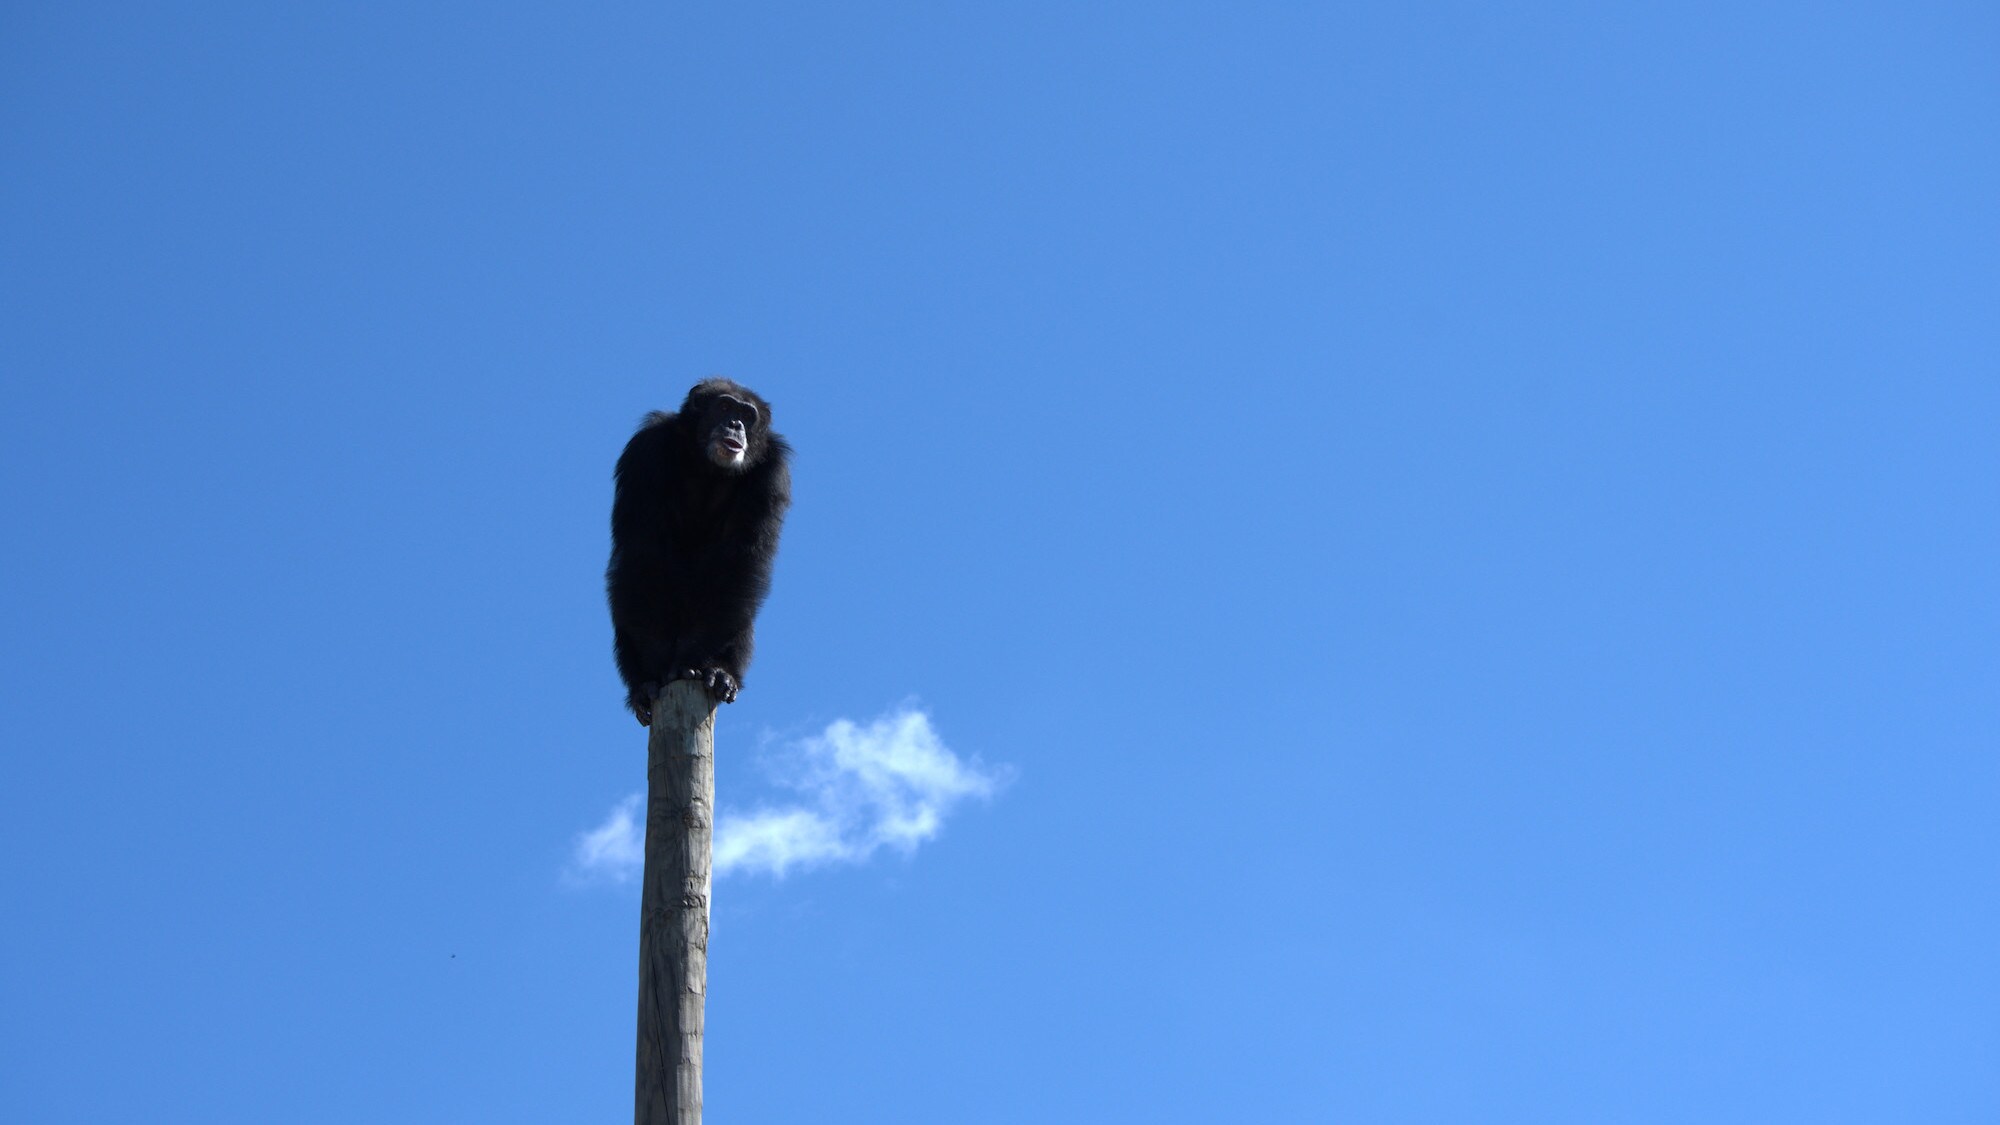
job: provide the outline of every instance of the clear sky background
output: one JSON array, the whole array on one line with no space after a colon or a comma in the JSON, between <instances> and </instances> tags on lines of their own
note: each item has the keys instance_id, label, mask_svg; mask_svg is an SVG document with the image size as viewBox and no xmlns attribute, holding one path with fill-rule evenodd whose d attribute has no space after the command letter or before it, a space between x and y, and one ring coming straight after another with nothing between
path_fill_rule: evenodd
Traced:
<instances>
[{"instance_id":1,"label":"clear sky background","mask_svg":"<svg viewBox=\"0 0 2000 1125\"><path fill-rule=\"evenodd\" d=\"M797 498L744 698L721 714L720 800L739 811L800 799L783 770L831 724L910 713L993 791L958 801L934 837L786 872L736 871L717 882L706 1079L711 1122L1994 1122L2000 1113L2000 17L1985 3L1807 4L106 4L15 1L0 16L0 1115L19 1123L616 1122L630 1113L637 919L632 885L578 875L576 845L643 783L643 733L621 709L601 591L612 460L639 417L715 373L758 388L797 447Z\"/></svg>"}]
</instances>

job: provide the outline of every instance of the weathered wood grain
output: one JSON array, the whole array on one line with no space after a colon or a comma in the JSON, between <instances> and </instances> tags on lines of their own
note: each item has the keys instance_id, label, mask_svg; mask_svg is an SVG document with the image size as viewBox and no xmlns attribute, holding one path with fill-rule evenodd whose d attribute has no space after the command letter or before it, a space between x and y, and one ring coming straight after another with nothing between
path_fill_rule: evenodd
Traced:
<instances>
[{"instance_id":1,"label":"weathered wood grain","mask_svg":"<svg viewBox=\"0 0 2000 1125\"><path fill-rule=\"evenodd\" d=\"M635 1125L699 1125L701 1119L703 1035L710 892L714 787L713 753L714 705L703 688L692 680L671 683L656 703L649 739L648 790L642 890Z\"/></svg>"}]
</instances>

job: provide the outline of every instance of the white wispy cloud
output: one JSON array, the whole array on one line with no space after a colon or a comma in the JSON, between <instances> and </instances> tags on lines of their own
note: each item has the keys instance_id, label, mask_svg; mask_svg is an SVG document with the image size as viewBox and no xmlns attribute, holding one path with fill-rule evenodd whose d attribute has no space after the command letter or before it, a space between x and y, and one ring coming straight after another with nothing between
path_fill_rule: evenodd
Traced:
<instances>
[{"instance_id":1,"label":"white wispy cloud","mask_svg":"<svg viewBox=\"0 0 2000 1125\"><path fill-rule=\"evenodd\" d=\"M644 794L632 794L615 805L606 820L599 826L580 835L575 844L571 873L576 878L605 878L619 883L636 877L643 867L644 823L639 819L643 814Z\"/></svg>"},{"instance_id":2,"label":"white wispy cloud","mask_svg":"<svg viewBox=\"0 0 2000 1125\"><path fill-rule=\"evenodd\" d=\"M725 809L718 814L714 843L715 873L758 872L781 876L796 868L864 861L885 847L907 853L939 833L947 816L965 799L990 797L1007 781L1007 772L957 757L939 738L926 712L906 707L865 725L842 719L782 752L774 763L777 783L795 794L796 800L740 813ZM600 826L578 836L573 861L575 875L628 882L639 874L643 860L643 796L636 794L618 803Z\"/></svg>"}]
</instances>

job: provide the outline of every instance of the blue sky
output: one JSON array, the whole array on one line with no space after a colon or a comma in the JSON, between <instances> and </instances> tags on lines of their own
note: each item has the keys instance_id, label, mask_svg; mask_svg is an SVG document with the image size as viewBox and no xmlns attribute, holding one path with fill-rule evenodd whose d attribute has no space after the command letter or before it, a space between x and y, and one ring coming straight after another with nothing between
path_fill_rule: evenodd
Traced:
<instances>
[{"instance_id":1,"label":"blue sky","mask_svg":"<svg viewBox=\"0 0 2000 1125\"><path fill-rule=\"evenodd\" d=\"M717 775L725 810L828 809L845 845L776 877L750 864L717 883L706 1081L711 1121L1989 1122L2000 1116L2000 529L2000 53L1990 5L626 4L12 4L0 20L0 731L0 1119L25 1122L617 1121L629 1112L637 919L631 884L579 876L578 844L643 783L644 736L621 709L601 594L611 462L637 419L712 373L758 388L798 450L796 504L743 700L722 713ZM884 836L869 800L800 784L829 734L890 719L977 778L919 839Z\"/></svg>"}]
</instances>

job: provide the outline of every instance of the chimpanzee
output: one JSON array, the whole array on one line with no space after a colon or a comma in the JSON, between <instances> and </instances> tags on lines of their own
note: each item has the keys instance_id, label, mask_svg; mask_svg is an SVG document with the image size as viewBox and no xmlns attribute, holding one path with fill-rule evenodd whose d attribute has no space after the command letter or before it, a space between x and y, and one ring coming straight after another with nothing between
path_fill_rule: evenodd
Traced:
<instances>
[{"instance_id":1,"label":"chimpanzee","mask_svg":"<svg viewBox=\"0 0 2000 1125\"><path fill-rule=\"evenodd\" d=\"M751 657L754 618L767 593L783 517L790 503L789 446L771 427L771 409L761 397L735 382L714 377L693 386L677 413L649 413L617 462L612 520L612 550L606 576L618 668L628 690L627 704L642 725L650 725L653 703L665 684L684 677L700 681L714 701L733 702Z\"/></svg>"}]
</instances>

